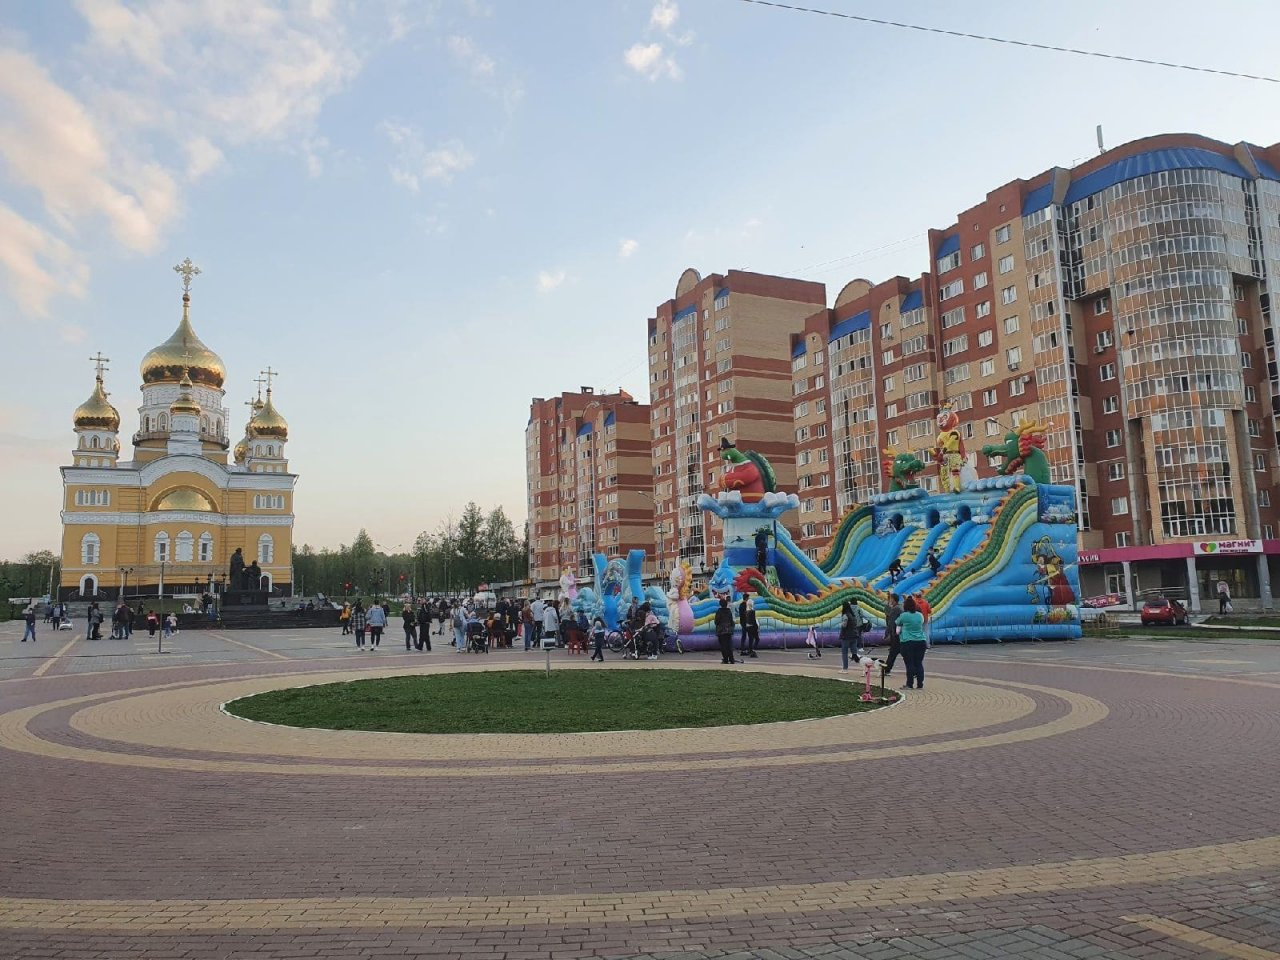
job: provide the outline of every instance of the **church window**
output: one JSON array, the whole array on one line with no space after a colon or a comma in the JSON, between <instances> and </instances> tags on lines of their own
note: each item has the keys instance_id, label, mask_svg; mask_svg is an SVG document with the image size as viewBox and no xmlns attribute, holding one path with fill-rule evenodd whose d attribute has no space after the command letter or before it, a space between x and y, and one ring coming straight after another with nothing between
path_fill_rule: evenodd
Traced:
<instances>
[{"instance_id":1,"label":"church window","mask_svg":"<svg viewBox=\"0 0 1280 960\"><path fill-rule=\"evenodd\" d=\"M98 565L100 562L100 539L95 533L88 533L83 536L81 543L81 564L86 566L91 565Z\"/></svg>"},{"instance_id":2,"label":"church window","mask_svg":"<svg viewBox=\"0 0 1280 960\"><path fill-rule=\"evenodd\" d=\"M214 423L215 429L215 433L217 436L221 436L223 432L222 427L222 422L220 418L217 418Z\"/></svg>"},{"instance_id":3,"label":"church window","mask_svg":"<svg viewBox=\"0 0 1280 960\"><path fill-rule=\"evenodd\" d=\"M275 452L274 445L268 445L266 450L267 456L274 456Z\"/></svg>"},{"instance_id":4,"label":"church window","mask_svg":"<svg viewBox=\"0 0 1280 960\"><path fill-rule=\"evenodd\" d=\"M211 534L206 531L201 534L199 541L199 561L203 563L213 562L213 539Z\"/></svg>"},{"instance_id":5,"label":"church window","mask_svg":"<svg viewBox=\"0 0 1280 960\"><path fill-rule=\"evenodd\" d=\"M156 535L154 543L154 558L155 562L167 562L171 560L169 538L166 532L162 531Z\"/></svg>"},{"instance_id":6,"label":"church window","mask_svg":"<svg viewBox=\"0 0 1280 960\"><path fill-rule=\"evenodd\" d=\"M87 575L80 580L80 594L83 596L96 596L98 593L98 581L96 577L92 575Z\"/></svg>"},{"instance_id":7,"label":"church window","mask_svg":"<svg viewBox=\"0 0 1280 960\"><path fill-rule=\"evenodd\" d=\"M204 433L208 433L210 429L210 422L208 416L202 416L201 421L201 431Z\"/></svg>"},{"instance_id":8,"label":"church window","mask_svg":"<svg viewBox=\"0 0 1280 960\"><path fill-rule=\"evenodd\" d=\"M82 435L79 439L78 445L80 449L84 449L86 446L86 438Z\"/></svg>"},{"instance_id":9,"label":"church window","mask_svg":"<svg viewBox=\"0 0 1280 960\"><path fill-rule=\"evenodd\" d=\"M268 534L263 534L258 541L258 563L265 564L273 563L274 549L273 538Z\"/></svg>"},{"instance_id":10,"label":"church window","mask_svg":"<svg viewBox=\"0 0 1280 960\"><path fill-rule=\"evenodd\" d=\"M164 431L168 429L168 418L166 414L161 414L158 419L158 428L160 431Z\"/></svg>"},{"instance_id":11,"label":"church window","mask_svg":"<svg viewBox=\"0 0 1280 960\"><path fill-rule=\"evenodd\" d=\"M176 538L176 560L179 562L192 562L194 555L194 539L192 535L189 531L181 531Z\"/></svg>"},{"instance_id":12,"label":"church window","mask_svg":"<svg viewBox=\"0 0 1280 960\"><path fill-rule=\"evenodd\" d=\"M152 417L149 415L145 417L145 432L151 432L153 424Z\"/></svg>"},{"instance_id":13,"label":"church window","mask_svg":"<svg viewBox=\"0 0 1280 960\"><path fill-rule=\"evenodd\" d=\"M100 441L98 437L94 435L91 439L90 445L92 449L99 449L100 445Z\"/></svg>"}]
</instances>

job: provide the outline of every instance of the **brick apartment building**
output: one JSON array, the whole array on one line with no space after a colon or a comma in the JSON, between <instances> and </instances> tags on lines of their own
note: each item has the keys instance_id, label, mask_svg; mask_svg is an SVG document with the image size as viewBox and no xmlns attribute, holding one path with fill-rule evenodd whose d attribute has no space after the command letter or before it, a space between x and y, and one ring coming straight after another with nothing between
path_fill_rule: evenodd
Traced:
<instances>
[{"instance_id":1,"label":"brick apartment building","mask_svg":"<svg viewBox=\"0 0 1280 960\"><path fill-rule=\"evenodd\" d=\"M719 555L718 529L707 526L694 500L716 473L721 435L772 458L782 487L800 493L797 541L814 556L823 550L844 511L886 487L881 461L886 446L928 457L940 403L951 401L961 418L969 462L982 477L995 469L979 452L1023 416L1050 422L1046 448L1055 481L1077 487L1083 586L1086 594L1170 591L1206 607L1219 580L1227 582L1236 598L1271 606L1271 577L1279 572L1280 383L1273 304L1280 282L1280 146L1233 145L1194 135L1170 134L1127 143L1070 169L1056 168L1000 186L948 225L928 233L929 270L917 278L848 282L828 309L822 284L734 271L703 278L690 269L648 323L655 550L662 570L681 557L713 565ZM552 551L555 541L544 518L539 542Z\"/></svg>"},{"instance_id":2,"label":"brick apartment building","mask_svg":"<svg viewBox=\"0 0 1280 960\"><path fill-rule=\"evenodd\" d=\"M654 515L649 406L635 401L627 392L597 393L590 387L581 387L578 392L532 401L526 436L531 579L543 583L556 582L565 570L574 570L578 578L591 578L591 555L598 550L613 555L638 547L653 557Z\"/></svg>"}]
</instances>

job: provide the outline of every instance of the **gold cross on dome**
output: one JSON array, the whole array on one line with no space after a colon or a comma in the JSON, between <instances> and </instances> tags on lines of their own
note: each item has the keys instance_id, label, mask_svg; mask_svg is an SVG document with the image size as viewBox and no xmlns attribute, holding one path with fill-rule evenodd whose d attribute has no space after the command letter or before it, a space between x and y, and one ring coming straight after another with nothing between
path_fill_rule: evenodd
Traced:
<instances>
[{"instance_id":1,"label":"gold cross on dome","mask_svg":"<svg viewBox=\"0 0 1280 960\"><path fill-rule=\"evenodd\" d=\"M100 351L94 356L89 358L95 365L97 378L101 380L104 372L108 369L105 365L109 362L109 358L103 357Z\"/></svg>"},{"instance_id":2,"label":"gold cross on dome","mask_svg":"<svg viewBox=\"0 0 1280 960\"><path fill-rule=\"evenodd\" d=\"M265 377L265 382L267 386L268 395L271 391L274 377L279 375L279 372L274 370L269 366L265 370L261 371L262 376Z\"/></svg>"},{"instance_id":3,"label":"gold cross on dome","mask_svg":"<svg viewBox=\"0 0 1280 960\"><path fill-rule=\"evenodd\" d=\"M192 279L203 271L193 263L189 257L179 264L174 266L173 270L183 278L183 286L184 294L188 294L191 286Z\"/></svg>"},{"instance_id":4,"label":"gold cross on dome","mask_svg":"<svg viewBox=\"0 0 1280 960\"><path fill-rule=\"evenodd\" d=\"M255 380L251 381L257 384L257 393L255 401L250 401L250 403L260 403L262 398L262 385L267 382L266 380L261 377L253 379Z\"/></svg>"}]
</instances>

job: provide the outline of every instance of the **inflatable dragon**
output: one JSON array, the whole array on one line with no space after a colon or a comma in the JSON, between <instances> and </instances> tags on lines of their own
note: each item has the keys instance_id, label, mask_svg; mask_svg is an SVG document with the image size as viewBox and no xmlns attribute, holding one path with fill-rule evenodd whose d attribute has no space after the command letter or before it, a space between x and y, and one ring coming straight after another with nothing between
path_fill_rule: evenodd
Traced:
<instances>
[{"instance_id":1,"label":"inflatable dragon","mask_svg":"<svg viewBox=\"0 0 1280 960\"><path fill-rule=\"evenodd\" d=\"M913 452L899 453L893 447L885 448L882 464L889 482L888 491L894 492L919 487L915 477L925 469L925 465Z\"/></svg>"},{"instance_id":2,"label":"inflatable dragon","mask_svg":"<svg viewBox=\"0 0 1280 960\"><path fill-rule=\"evenodd\" d=\"M998 469L998 473L1005 476L1024 474L1031 480L1039 484L1051 483L1049 460L1043 451L1046 443L1046 432L1051 424L1037 420L1024 420L1006 434L1003 444L986 445L981 449L984 456L1002 458L1004 462Z\"/></svg>"}]
</instances>

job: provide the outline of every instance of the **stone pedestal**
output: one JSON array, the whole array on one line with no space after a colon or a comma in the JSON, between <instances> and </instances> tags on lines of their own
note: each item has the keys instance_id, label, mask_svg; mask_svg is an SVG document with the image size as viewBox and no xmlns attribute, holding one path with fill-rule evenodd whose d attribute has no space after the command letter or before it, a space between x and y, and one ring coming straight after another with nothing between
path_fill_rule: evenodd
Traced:
<instances>
[{"instance_id":1,"label":"stone pedestal","mask_svg":"<svg viewBox=\"0 0 1280 960\"><path fill-rule=\"evenodd\" d=\"M222 609L268 608L270 593L265 590L227 590L220 596Z\"/></svg>"}]
</instances>

